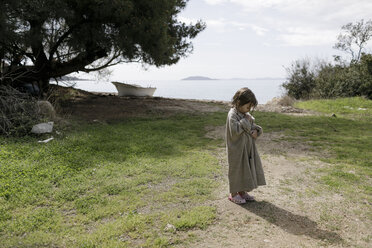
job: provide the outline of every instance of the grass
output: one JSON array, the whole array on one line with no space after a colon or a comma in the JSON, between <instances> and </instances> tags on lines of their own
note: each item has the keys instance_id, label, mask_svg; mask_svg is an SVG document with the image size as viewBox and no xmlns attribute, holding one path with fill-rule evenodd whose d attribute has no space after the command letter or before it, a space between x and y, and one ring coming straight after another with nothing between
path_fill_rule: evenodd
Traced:
<instances>
[{"instance_id":1,"label":"grass","mask_svg":"<svg viewBox=\"0 0 372 248\"><path fill-rule=\"evenodd\" d=\"M199 116L188 115L163 118L138 118L109 124L81 124L46 144L37 144L37 137L13 138L0 138L0 247L166 247L175 244L185 245L196 238L193 231L205 228L217 219L216 209L207 204L220 184L221 166L213 153L221 144L221 140L206 139L204 126L220 126L225 124L226 112ZM329 191L342 192L355 202L371 201L372 189L371 183L372 131L370 109L370 101L360 105L366 99L356 98L347 101L359 103L346 106L367 108L366 116L355 116L354 112L344 113L338 102L344 100L322 101L311 101L309 107L317 111L324 110L325 116L293 116L276 113L254 112L258 124L267 132L280 132L285 135L280 139L306 144L320 154L319 158L330 165L325 168L313 168L318 174L316 184L321 185L314 194L324 187ZM321 221L334 227L336 222L323 213ZM177 231L166 229L167 224L173 225ZM337 117L330 117L330 113L336 113Z\"/></svg>"},{"instance_id":2,"label":"grass","mask_svg":"<svg viewBox=\"0 0 372 248\"><path fill-rule=\"evenodd\" d=\"M204 137L204 126L221 125L225 122L225 117L222 113L202 116L179 116L166 119L133 119L108 125L96 124L85 124L46 144L38 144L36 137L29 137L13 139L0 138L1 149L0 184L0 247L137 247L164 247L176 242L183 242L182 232L194 229L202 229L212 223L216 217L215 208L205 204L219 184L215 179L215 175L221 175L220 165L209 149L220 145L221 141L213 141ZM176 226L177 234L170 233L164 230L167 223Z\"/></svg>"},{"instance_id":3,"label":"grass","mask_svg":"<svg viewBox=\"0 0 372 248\"><path fill-rule=\"evenodd\" d=\"M295 103L295 106L304 109L308 109L327 114L336 114L336 116L340 116L344 118L368 121L372 121L372 101L362 97L354 97L350 98L344 98L328 99L316 100L302 101Z\"/></svg>"},{"instance_id":4,"label":"grass","mask_svg":"<svg viewBox=\"0 0 372 248\"><path fill-rule=\"evenodd\" d=\"M301 102L297 103L297 107L305 108L320 112L326 113L328 115L310 116L292 116L275 113L257 113L256 118L267 132L278 131L285 133L283 139L307 144L321 154L325 154L319 159L329 163L329 167L317 170L320 175L320 183L324 184L336 191L343 191L352 197L357 197L361 200L366 199L371 200L371 188L370 182L372 175L372 127L371 123L372 117L372 101L359 97L354 98L345 98L330 100L314 100ZM360 114L356 108L364 108ZM335 113L337 117L331 117L331 113ZM344 105L354 109L344 108ZM355 191L362 193L355 195Z\"/></svg>"}]
</instances>

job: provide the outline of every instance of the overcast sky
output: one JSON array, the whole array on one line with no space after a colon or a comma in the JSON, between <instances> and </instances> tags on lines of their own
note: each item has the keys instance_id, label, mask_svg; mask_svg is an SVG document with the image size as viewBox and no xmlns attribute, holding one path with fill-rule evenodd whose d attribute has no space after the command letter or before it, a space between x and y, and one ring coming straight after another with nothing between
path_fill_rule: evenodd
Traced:
<instances>
[{"instance_id":1,"label":"overcast sky","mask_svg":"<svg viewBox=\"0 0 372 248\"><path fill-rule=\"evenodd\" d=\"M372 0L190 0L185 10L180 14L179 19L189 24L201 19L207 24L207 28L193 40L194 50L192 54L175 65L160 68L150 67L146 70L139 64L124 64L112 67L113 73L110 79L123 81L128 80L175 80L190 76L198 75L216 78L245 78L268 77L286 77L286 68L295 60L307 57L325 59L331 61L334 54L343 54L332 48L335 43L343 25L351 22L355 22L361 19L368 20L372 18ZM369 43L369 52L372 50Z\"/></svg>"}]
</instances>

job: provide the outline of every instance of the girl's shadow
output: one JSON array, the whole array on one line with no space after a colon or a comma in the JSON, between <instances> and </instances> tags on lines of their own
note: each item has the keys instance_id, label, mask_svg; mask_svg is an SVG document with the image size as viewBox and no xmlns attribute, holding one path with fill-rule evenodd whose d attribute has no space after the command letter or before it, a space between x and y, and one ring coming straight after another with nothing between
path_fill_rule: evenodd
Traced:
<instances>
[{"instance_id":1,"label":"girl's shadow","mask_svg":"<svg viewBox=\"0 0 372 248\"><path fill-rule=\"evenodd\" d=\"M281 228L287 232L297 235L305 235L316 239L323 240L333 243L340 243L344 241L337 233L321 229L317 227L317 223L308 218L309 217L293 214L286 210L276 206L269 202L265 201L260 201L258 202L252 202L242 205L241 206L247 210L263 218L269 222Z\"/></svg>"}]
</instances>

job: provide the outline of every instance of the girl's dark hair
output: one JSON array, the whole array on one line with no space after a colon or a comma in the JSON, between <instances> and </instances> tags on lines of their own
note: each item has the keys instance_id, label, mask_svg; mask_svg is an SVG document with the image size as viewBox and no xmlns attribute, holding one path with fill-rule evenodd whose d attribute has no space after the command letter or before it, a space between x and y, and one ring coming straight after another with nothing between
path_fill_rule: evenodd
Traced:
<instances>
[{"instance_id":1,"label":"girl's dark hair","mask_svg":"<svg viewBox=\"0 0 372 248\"><path fill-rule=\"evenodd\" d=\"M249 88L245 87L240 89L239 89L235 94L232 99L232 104L231 102L232 107L236 107L236 108L244 105L248 103L252 103L254 108L255 107L258 105L258 102L254 94Z\"/></svg>"}]
</instances>

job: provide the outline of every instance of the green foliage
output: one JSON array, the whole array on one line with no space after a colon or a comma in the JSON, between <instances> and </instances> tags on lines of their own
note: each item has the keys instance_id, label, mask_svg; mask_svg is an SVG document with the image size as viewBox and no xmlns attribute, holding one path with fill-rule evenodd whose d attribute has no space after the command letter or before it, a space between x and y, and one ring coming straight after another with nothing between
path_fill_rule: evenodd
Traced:
<instances>
[{"instance_id":1,"label":"green foliage","mask_svg":"<svg viewBox=\"0 0 372 248\"><path fill-rule=\"evenodd\" d=\"M302 60L298 60L293 63L290 68L287 68L287 75L288 73L287 81L282 85L287 92L288 95L293 97L296 99L304 98L303 99L309 98L312 91L315 85L315 71L312 67L309 59L304 59Z\"/></svg>"},{"instance_id":2,"label":"green foliage","mask_svg":"<svg viewBox=\"0 0 372 248\"><path fill-rule=\"evenodd\" d=\"M292 66L292 70L288 70L288 81L283 86L286 90L288 95L297 99L320 98L350 97L357 96L365 96L372 100L372 73L371 75L372 54L363 54L359 62L351 64L347 66L335 65L320 63L315 70L311 71L309 62L296 61L295 66Z\"/></svg>"},{"instance_id":3,"label":"green foliage","mask_svg":"<svg viewBox=\"0 0 372 248\"><path fill-rule=\"evenodd\" d=\"M338 41L334 47L351 55L351 61L347 62L343 61L340 56L335 56L336 65L322 62L316 62L311 65L309 59L295 61L287 71L287 81L282 85L286 91L288 95L297 99L322 98L348 97L359 96L365 96L372 100L372 54L368 54L364 53L365 47L372 37L372 20L365 22L363 19L355 24L349 23L343 26L342 29L345 33L338 35Z\"/></svg>"},{"instance_id":4,"label":"green foliage","mask_svg":"<svg viewBox=\"0 0 372 248\"><path fill-rule=\"evenodd\" d=\"M370 99L372 99L372 54L363 54L360 61L359 71L360 75L360 81L361 83L359 89L358 87L359 92L357 92L361 95L367 96Z\"/></svg>"},{"instance_id":5,"label":"green foliage","mask_svg":"<svg viewBox=\"0 0 372 248\"><path fill-rule=\"evenodd\" d=\"M12 83L47 80L53 77L59 77L77 71L83 71L88 72L98 70L117 63L134 61L157 66L170 65L178 62L180 58L186 56L192 52L192 39L206 27L202 21L188 25L177 20L177 16L186 6L188 0L161 0L157 1L147 0L122 0L118 1L106 0L72 0L38 1L28 0L22 1L6 0L0 2L0 59L11 65L4 68L4 76L1 83L11 82ZM25 66L26 62L32 66Z\"/></svg>"}]
</instances>

